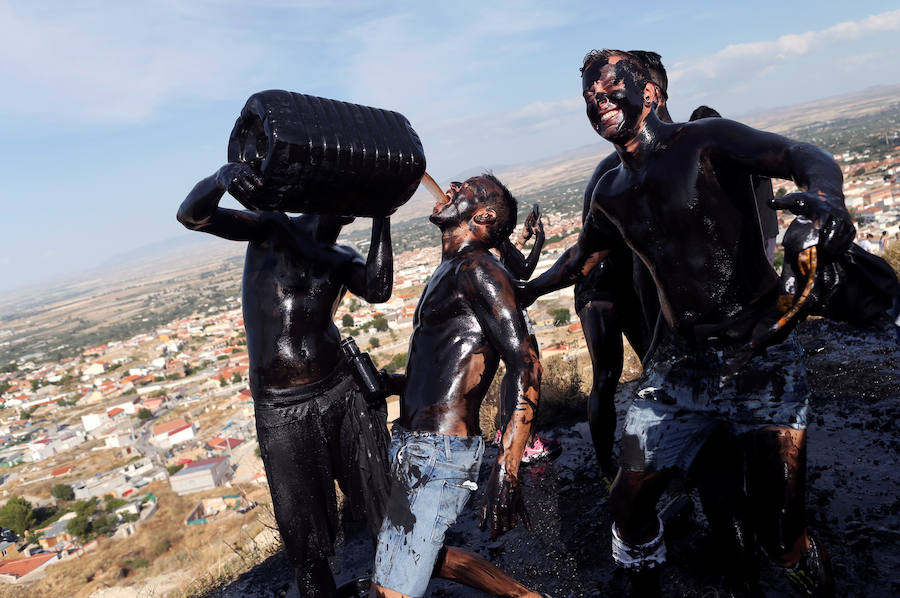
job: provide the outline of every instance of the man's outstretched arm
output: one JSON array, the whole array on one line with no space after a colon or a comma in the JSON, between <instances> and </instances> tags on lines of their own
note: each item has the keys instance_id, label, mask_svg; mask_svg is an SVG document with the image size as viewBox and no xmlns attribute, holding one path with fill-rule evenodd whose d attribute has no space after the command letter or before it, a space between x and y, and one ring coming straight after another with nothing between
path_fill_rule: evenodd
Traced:
<instances>
[{"instance_id":1,"label":"man's outstretched arm","mask_svg":"<svg viewBox=\"0 0 900 598\"><path fill-rule=\"evenodd\" d=\"M470 303L489 344L498 352L506 367L506 373L502 384L501 417L505 419L501 449L486 487L484 507L482 513L482 527L490 525L491 534L494 538L514 527L520 516L527 528L531 525L524 504L518 479L518 472L525 446L531 434L540 394L541 364L530 341L522 314L517 306L514 287L508 273L493 260L485 259L463 267L459 276L460 289Z\"/></svg>"},{"instance_id":2,"label":"man's outstretched arm","mask_svg":"<svg viewBox=\"0 0 900 598\"><path fill-rule=\"evenodd\" d=\"M593 216L589 215L583 226L575 245L566 250L548 270L535 279L523 284L518 293L518 299L521 306L526 307L532 303L540 296L571 285L582 278L608 254L613 245L608 234L595 225Z\"/></svg>"},{"instance_id":3,"label":"man's outstretched arm","mask_svg":"<svg viewBox=\"0 0 900 598\"><path fill-rule=\"evenodd\" d=\"M185 199L178 210L177 219L187 228L216 235L230 240L243 241L257 240L265 231L265 219L263 213L243 210L233 210L219 207L219 202L226 191L237 197L249 197L262 186L262 181L248 165L240 163L228 163L220 168L216 173L198 182Z\"/></svg>"},{"instance_id":4,"label":"man's outstretched arm","mask_svg":"<svg viewBox=\"0 0 900 598\"><path fill-rule=\"evenodd\" d=\"M740 165L753 174L761 174L771 177L793 180L802 191L772 201L772 208L788 209L796 214L810 218L819 231L818 246L828 252L837 253L845 251L851 243L855 233L851 218L845 206L842 188L843 178L840 168L830 154L808 143L796 141L776 134L758 130L728 119L707 119L691 123L691 127L699 127L714 143L712 148L724 158Z\"/></svg>"},{"instance_id":5,"label":"man's outstretched arm","mask_svg":"<svg viewBox=\"0 0 900 598\"><path fill-rule=\"evenodd\" d=\"M353 293L371 303L380 303L388 301L391 295L393 280L393 258L390 231L390 222L389 217L373 218L370 246L366 262L362 265L361 260L355 260L350 263L347 283L347 288Z\"/></svg>"}]
</instances>

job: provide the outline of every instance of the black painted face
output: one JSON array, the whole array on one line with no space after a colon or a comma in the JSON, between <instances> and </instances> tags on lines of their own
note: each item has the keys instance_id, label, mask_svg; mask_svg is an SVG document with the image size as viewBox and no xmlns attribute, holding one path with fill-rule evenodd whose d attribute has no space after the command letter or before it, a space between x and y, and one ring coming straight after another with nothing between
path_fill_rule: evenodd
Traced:
<instances>
[{"instance_id":1,"label":"black painted face","mask_svg":"<svg viewBox=\"0 0 900 598\"><path fill-rule=\"evenodd\" d=\"M463 183L451 182L445 194L448 201L442 203L438 202L434 207L433 212L429 219L433 223L442 228L449 225L456 225L471 218L480 204L482 195L480 177L473 177Z\"/></svg>"},{"instance_id":2,"label":"black painted face","mask_svg":"<svg viewBox=\"0 0 900 598\"><path fill-rule=\"evenodd\" d=\"M644 108L643 89L629 71L627 61L621 59L615 62L591 65L582 75L583 91L587 115L594 129L604 138L614 143L626 141L637 133L637 124Z\"/></svg>"}]
</instances>

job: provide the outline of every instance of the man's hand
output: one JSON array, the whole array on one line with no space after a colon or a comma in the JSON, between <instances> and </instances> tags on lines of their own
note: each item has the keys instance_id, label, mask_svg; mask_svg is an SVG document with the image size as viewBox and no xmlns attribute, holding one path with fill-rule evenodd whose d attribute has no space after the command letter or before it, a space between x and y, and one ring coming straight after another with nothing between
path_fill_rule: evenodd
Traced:
<instances>
[{"instance_id":1,"label":"man's hand","mask_svg":"<svg viewBox=\"0 0 900 598\"><path fill-rule=\"evenodd\" d=\"M855 230L848 212L829 201L821 194L809 192L798 192L785 195L781 198L776 198L769 202L770 207L777 209L786 209L799 216L803 216L810 219L818 232L818 247L824 252L835 255L845 252L850 246L855 235Z\"/></svg>"},{"instance_id":2,"label":"man's hand","mask_svg":"<svg viewBox=\"0 0 900 598\"><path fill-rule=\"evenodd\" d=\"M503 466L499 464L495 464L486 486L484 504L482 510L481 529L485 530L490 524L490 536L492 540L515 527L519 516L526 528L531 530L531 523L524 502L519 482L517 478L507 472Z\"/></svg>"},{"instance_id":3,"label":"man's hand","mask_svg":"<svg viewBox=\"0 0 900 598\"><path fill-rule=\"evenodd\" d=\"M224 190L243 203L253 204L252 199L253 195L263 186L263 182L261 178L248 164L231 162L220 168L216 174L216 181L220 188Z\"/></svg>"}]
</instances>

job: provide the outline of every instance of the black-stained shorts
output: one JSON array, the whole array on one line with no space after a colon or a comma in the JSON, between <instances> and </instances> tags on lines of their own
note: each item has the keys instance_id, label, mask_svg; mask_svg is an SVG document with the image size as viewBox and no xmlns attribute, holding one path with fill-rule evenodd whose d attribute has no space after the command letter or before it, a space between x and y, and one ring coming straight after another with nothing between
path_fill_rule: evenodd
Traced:
<instances>
[{"instance_id":1,"label":"black-stained shorts","mask_svg":"<svg viewBox=\"0 0 900 598\"><path fill-rule=\"evenodd\" d=\"M254 394L258 440L272 498L275 517L288 553L296 567L334 554L333 547L339 522L335 485L337 481L355 516L364 520L373 537L378 535L389 493L388 445L390 441L386 425L386 407L383 402L376 406L369 405L357 388L345 363L341 364L323 380L297 388L256 390Z\"/></svg>"}]
</instances>

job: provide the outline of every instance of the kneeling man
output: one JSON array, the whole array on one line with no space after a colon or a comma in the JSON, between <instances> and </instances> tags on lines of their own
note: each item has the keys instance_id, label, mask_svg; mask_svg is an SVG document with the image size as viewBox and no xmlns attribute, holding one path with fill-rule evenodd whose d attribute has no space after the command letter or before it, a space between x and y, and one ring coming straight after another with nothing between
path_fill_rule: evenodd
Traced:
<instances>
[{"instance_id":1,"label":"kneeling man","mask_svg":"<svg viewBox=\"0 0 900 598\"><path fill-rule=\"evenodd\" d=\"M500 451L487 485L482 525L490 524L492 538L512 528L520 515L526 527L530 526L517 476L523 451L530 434L539 397L541 367L516 299L512 276L489 251L509 237L516 220L516 200L494 176L487 174L450 185L445 201L437 204L430 219L442 231L442 261L426 286L416 310L410 347L405 388L400 389L401 415L393 429L391 449L392 486L387 513L379 534L372 588L375 596L423 596L432 573L503 596L536 596L481 557L456 549L443 548L445 532L455 521L476 487L484 446L479 425L479 408L502 359L506 366L500 410L506 424Z\"/></svg>"}]
</instances>

